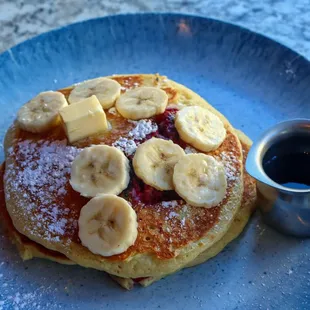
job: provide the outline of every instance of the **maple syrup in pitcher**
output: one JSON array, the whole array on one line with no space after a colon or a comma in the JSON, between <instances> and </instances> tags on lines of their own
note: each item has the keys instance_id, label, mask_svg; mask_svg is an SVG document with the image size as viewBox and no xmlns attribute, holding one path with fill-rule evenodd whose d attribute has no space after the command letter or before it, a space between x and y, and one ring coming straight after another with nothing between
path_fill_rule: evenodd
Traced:
<instances>
[{"instance_id":1,"label":"maple syrup in pitcher","mask_svg":"<svg viewBox=\"0 0 310 310\"><path fill-rule=\"evenodd\" d=\"M297 135L278 142L271 147L266 153L263 159L263 168L266 174L275 182L284 186L295 189L310 189L310 135Z\"/></svg>"}]
</instances>

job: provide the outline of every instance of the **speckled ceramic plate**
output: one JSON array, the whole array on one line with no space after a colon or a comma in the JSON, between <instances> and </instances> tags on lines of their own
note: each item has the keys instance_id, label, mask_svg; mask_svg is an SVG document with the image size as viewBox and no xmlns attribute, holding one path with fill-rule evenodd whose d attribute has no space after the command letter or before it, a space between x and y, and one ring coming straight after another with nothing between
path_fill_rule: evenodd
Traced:
<instances>
[{"instance_id":1,"label":"speckled ceramic plate","mask_svg":"<svg viewBox=\"0 0 310 310\"><path fill-rule=\"evenodd\" d=\"M17 110L20 106L40 91L60 88L82 80L102 75L122 73L159 72L191 88L207 99L217 108L227 116L234 126L241 129L254 140L262 130L279 121L296 117L310 117L310 64L301 56L281 45L262 36L232 25L217 21L198 17L169 14L147 14L143 15L120 15L78 23L40 36L19 45L0 55L0 119L1 139L14 118ZM0 240L0 309L155 309L159 308L174 309L310 309L310 241L283 236L264 225L257 214L240 237L215 258L200 266L179 272L145 289L139 288L129 292L124 291L104 273L94 270L62 265L37 259L23 263L18 256L16 250L4 236Z\"/></svg>"}]
</instances>

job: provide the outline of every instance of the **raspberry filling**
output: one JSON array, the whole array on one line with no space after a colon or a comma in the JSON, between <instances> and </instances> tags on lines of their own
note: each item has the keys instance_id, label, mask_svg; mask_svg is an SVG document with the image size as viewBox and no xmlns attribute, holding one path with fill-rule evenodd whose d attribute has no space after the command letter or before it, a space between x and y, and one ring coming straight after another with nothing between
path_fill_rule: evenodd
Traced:
<instances>
[{"instance_id":1,"label":"raspberry filling","mask_svg":"<svg viewBox=\"0 0 310 310\"><path fill-rule=\"evenodd\" d=\"M132 201L135 205L136 204L141 202L145 204L154 204L159 203L163 201L168 201L177 200L181 199L179 195L174 191L173 190L169 191L162 191L158 190L153 187L146 184L135 175L134 175L132 179L132 188L131 193Z\"/></svg>"},{"instance_id":2,"label":"raspberry filling","mask_svg":"<svg viewBox=\"0 0 310 310\"><path fill-rule=\"evenodd\" d=\"M175 114L177 113L178 109L167 109L164 113L157 116L154 119L158 126L158 131L157 136L158 138L169 139L180 146L180 147L184 148L188 145L183 141L182 141L176 129L174 124Z\"/></svg>"},{"instance_id":3,"label":"raspberry filling","mask_svg":"<svg viewBox=\"0 0 310 310\"><path fill-rule=\"evenodd\" d=\"M146 184L141 180L133 173L132 180L132 186L131 195L133 203L155 204L164 201L178 200L182 198L173 190L169 191L161 191L154 188ZM153 137L172 140L175 143L184 148L188 145L181 140L174 124L175 115L178 110L176 109L167 109L165 112L155 117L154 120L158 126L158 131L151 134L147 136L143 142Z\"/></svg>"}]
</instances>

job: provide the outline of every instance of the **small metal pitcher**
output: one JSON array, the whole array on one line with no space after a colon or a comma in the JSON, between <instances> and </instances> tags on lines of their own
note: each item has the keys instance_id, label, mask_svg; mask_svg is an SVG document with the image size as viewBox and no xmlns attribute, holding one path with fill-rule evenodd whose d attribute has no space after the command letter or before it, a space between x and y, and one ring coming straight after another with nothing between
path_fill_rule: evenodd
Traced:
<instances>
[{"instance_id":1,"label":"small metal pitcher","mask_svg":"<svg viewBox=\"0 0 310 310\"><path fill-rule=\"evenodd\" d=\"M278 124L264 133L257 142L254 143L249 152L246 162L246 171L257 180L258 192L258 203L265 221L271 226L284 233L301 237L310 237L310 187L302 188L293 188L279 184L269 177L266 173L263 166L266 154L273 153L279 156L286 153L293 152L308 152L310 155L310 119L293 119L295 120L286 121Z\"/></svg>"}]
</instances>

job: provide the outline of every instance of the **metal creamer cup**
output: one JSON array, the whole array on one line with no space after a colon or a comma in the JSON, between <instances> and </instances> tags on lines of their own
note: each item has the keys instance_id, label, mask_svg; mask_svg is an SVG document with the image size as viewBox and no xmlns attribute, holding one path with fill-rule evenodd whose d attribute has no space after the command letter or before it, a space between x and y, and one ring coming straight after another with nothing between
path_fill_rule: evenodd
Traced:
<instances>
[{"instance_id":1,"label":"metal creamer cup","mask_svg":"<svg viewBox=\"0 0 310 310\"><path fill-rule=\"evenodd\" d=\"M249 174L257 180L258 194L258 203L263 215L264 221L281 232L291 235L303 237L310 237L310 188L294 188L283 185L274 181L266 172L264 168L264 161L267 153L271 150L278 156L291 152L302 151L300 150L310 151L310 119L294 119L280 123L268 130L254 143L249 152L246 162L246 169Z\"/></svg>"}]
</instances>

